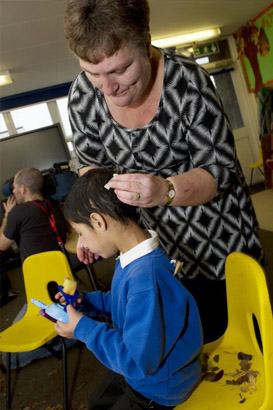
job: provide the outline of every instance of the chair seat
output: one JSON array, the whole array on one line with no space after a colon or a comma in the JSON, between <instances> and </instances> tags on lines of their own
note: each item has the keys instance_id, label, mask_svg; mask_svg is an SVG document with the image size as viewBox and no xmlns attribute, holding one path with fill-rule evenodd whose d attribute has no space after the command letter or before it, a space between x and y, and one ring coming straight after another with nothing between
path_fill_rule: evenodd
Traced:
<instances>
[{"instance_id":1,"label":"chair seat","mask_svg":"<svg viewBox=\"0 0 273 410\"><path fill-rule=\"evenodd\" d=\"M54 327L54 323L46 319L41 315L40 316L39 311L37 308L37 315L33 316L28 316L28 313L19 321L15 323L0 334L0 351L5 352L24 352L33 350L43 345L54 338L57 334Z\"/></svg>"},{"instance_id":2,"label":"chair seat","mask_svg":"<svg viewBox=\"0 0 273 410\"><path fill-rule=\"evenodd\" d=\"M220 368L216 372L223 370L225 375L219 380L214 382L210 381L202 381L187 401L176 407L175 410L193 409L196 410L213 410L234 409L242 409L247 410L262 409L265 395L265 386L264 371L257 356L256 352L249 351L248 346L241 346L241 350L230 345L221 344L218 348L211 352L209 362ZM237 370L240 371L239 361L237 355L240 351L249 354L253 354L251 370L260 372L255 381L255 385L256 391L242 392L240 389L251 385L244 383L237 385L227 384L226 380L236 380L232 376ZM219 362L217 363L212 360L215 355L219 355ZM209 352L206 347L203 352Z\"/></svg>"},{"instance_id":3,"label":"chair seat","mask_svg":"<svg viewBox=\"0 0 273 410\"><path fill-rule=\"evenodd\" d=\"M273 410L273 381L272 377L273 363L273 322L272 313L264 271L256 260L239 252L234 252L228 256L225 264L227 293L228 319L228 326L223 336L215 342L204 345L203 350L208 359L208 369L206 375L211 372L212 376L222 370L224 375L216 381L211 381L204 378L186 401L174 409L179 410L232 410L236 409L253 410ZM237 353L243 353L252 356L242 364ZM243 370L247 364L251 367L247 370ZM215 374L211 370L215 365ZM239 375L246 378L240 380ZM217 354L219 360L214 359ZM260 345L262 345L263 354L261 351Z\"/></svg>"},{"instance_id":4,"label":"chair seat","mask_svg":"<svg viewBox=\"0 0 273 410\"><path fill-rule=\"evenodd\" d=\"M247 165L247 168L252 169L258 168L263 166L263 162L261 161L257 161L257 162Z\"/></svg>"}]
</instances>

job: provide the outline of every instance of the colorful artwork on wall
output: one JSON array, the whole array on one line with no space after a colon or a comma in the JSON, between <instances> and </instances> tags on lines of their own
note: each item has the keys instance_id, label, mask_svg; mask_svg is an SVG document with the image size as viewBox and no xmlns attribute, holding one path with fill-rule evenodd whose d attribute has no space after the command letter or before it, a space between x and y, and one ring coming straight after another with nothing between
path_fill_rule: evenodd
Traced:
<instances>
[{"instance_id":1,"label":"colorful artwork on wall","mask_svg":"<svg viewBox=\"0 0 273 410\"><path fill-rule=\"evenodd\" d=\"M258 93L262 87L273 87L273 3L269 6L257 16L251 20L237 32L234 35L239 56L242 63L249 91L252 92Z\"/></svg>"}]
</instances>

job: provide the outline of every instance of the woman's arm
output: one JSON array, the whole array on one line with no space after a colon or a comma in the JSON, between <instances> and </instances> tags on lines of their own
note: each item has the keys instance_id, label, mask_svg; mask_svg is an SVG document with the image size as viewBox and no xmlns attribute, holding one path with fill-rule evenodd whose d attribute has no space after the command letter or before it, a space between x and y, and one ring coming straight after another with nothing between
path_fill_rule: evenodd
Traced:
<instances>
[{"instance_id":1,"label":"woman's arm","mask_svg":"<svg viewBox=\"0 0 273 410\"><path fill-rule=\"evenodd\" d=\"M97 167L90 166L86 167L88 166L84 167L83 167L79 169L79 176L82 176L83 175L91 169L93 169Z\"/></svg>"},{"instance_id":2,"label":"woman's arm","mask_svg":"<svg viewBox=\"0 0 273 410\"><path fill-rule=\"evenodd\" d=\"M145 207L152 207L166 204L168 187L166 180L164 178L145 174L124 174L116 176L108 185L114 189L117 196L121 201L130 205ZM170 205L173 206L196 206L208 202L216 196L217 192L215 178L207 171L200 168L196 168L182 174L167 178L173 183L175 190L175 197ZM140 193L140 197L138 200L138 193Z\"/></svg>"},{"instance_id":3,"label":"woman's arm","mask_svg":"<svg viewBox=\"0 0 273 410\"><path fill-rule=\"evenodd\" d=\"M192 74L189 92L183 96L184 102L183 121L184 133L183 137L187 143L188 156L191 162L191 169L178 175L171 175L167 178L173 183L176 195L170 206L194 206L203 204L211 200L219 193L225 190L232 182L236 174L237 162L234 139L230 125L223 110L222 104L209 76L202 68L198 67ZM120 200L131 205L143 207L152 207L166 204L167 182L161 177L139 173L137 174L117 175L113 181L109 184L115 191ZM173 133L178 132L174 128Z\"/></svg>"}]
</instances>

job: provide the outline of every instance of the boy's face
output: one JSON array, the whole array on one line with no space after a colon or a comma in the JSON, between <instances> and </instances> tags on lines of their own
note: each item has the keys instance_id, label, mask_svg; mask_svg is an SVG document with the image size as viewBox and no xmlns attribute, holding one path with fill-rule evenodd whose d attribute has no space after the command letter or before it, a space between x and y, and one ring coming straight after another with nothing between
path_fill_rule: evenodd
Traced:
<instances>
[{"instance_id":1,"label":"boy's face","mask_svg":"<svg viewBox=\"0 0 273 410\"><path fill-rule=\"evenodd\" d=\"M104 230L99 227L95 225L93 229L88 225L83 223L75 223L71 223L72 228L76 231L81 238L82 245L90 250L91 253L101 256L103 258L108 258L114 255L118 250L114 242L108 234L108 230Z\"/></svg>"}]
</instances>

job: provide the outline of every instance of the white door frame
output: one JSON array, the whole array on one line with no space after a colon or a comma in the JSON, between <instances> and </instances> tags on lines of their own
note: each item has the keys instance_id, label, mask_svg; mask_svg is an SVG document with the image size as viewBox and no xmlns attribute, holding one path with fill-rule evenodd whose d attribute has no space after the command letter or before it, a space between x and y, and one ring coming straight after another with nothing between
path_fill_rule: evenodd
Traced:
<instances>
[{"instance_id":1,"label":"white door frame","mask_svg":"<svg viewBox=\"0 0 273 410\"><path fill-rule=\"evenodd\" d=\"M251 170L247 168L247 165L257 161L259 156L259 130L258 107L254 93L250 93L248 90L246 81L241 63L239 59L234 38L230 36L228 40L232 57L234 61L234 71L231 73L241 113L245 126L239 129L233 130L237 152L247 183L249 184L250 178ZM254 183L264 180L263 179L260 173L254 171L253 182Z\"/></svg>"}]
</instances>

